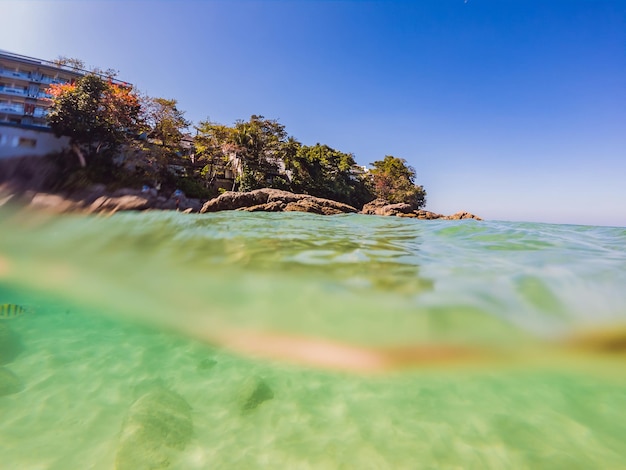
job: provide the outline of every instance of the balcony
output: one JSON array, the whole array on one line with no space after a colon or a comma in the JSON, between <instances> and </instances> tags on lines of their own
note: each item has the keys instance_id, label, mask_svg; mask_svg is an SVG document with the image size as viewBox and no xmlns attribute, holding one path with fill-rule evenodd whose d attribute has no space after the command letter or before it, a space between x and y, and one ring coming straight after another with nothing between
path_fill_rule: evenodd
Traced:
<instances>
[{"instance_id":1,"label":"balcony","mask_svg":"<svg viewBox=\"0 0 626 470\"><path fill-rule=\"evenodd\" d=\"M22 88L18 88L0 85L0 93L5 94L7 94L17 96L25 96L27 95L26 91Z\"/></svg>"},{"instance_id":2,"label":"balcony","mask_svg":"<svg viewBox=\"0 0 626 470\"><path fill-rule=\"evenodd\" d=\"M0 113L12 114L23 115L24 113L24 108L22 105L10 104L0 104Z\"/></svg>"},{"instance_id":3,"label":"balcony","mask_svg":"<svg viewBox=\"0 0 626 470\"><path fill-rule=\"evenodd\" d=\"M30 80L30 74L27 72L21 72L13 70L1 69L0 70L0 76L10 78L24 80Z\"/></svg>"},{"instance_id":4,"label":"balcony","mask_svg":"<svg viewBox=\"0 0 626 470\"><path fill-rule=\"evenodd\" d=\"M48 110L43 108L36 108L33 114L33 117L38 118L44 118L47 116L48 112Z\"/></svg>"}]
</instances>

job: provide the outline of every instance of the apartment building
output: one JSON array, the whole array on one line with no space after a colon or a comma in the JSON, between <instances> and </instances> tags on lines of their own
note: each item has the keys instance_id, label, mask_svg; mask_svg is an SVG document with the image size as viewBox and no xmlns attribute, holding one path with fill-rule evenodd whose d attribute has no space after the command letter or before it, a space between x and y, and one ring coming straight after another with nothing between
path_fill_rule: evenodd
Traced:
<instances>
[{"instance_id":1,"label":"apartment building","mask_svg":"<svg viewBox=\"0 0 626 470\"><path fill-rule=\"evenodd\" d=\"M59 63L35 58L0 50L0 158L43 155L64 149L69 143L69 139L65 137L57 138L47 126L46 117L51 97L46 91L51 83L70 83L88 72Z\"/></svg>"}]
</instances>

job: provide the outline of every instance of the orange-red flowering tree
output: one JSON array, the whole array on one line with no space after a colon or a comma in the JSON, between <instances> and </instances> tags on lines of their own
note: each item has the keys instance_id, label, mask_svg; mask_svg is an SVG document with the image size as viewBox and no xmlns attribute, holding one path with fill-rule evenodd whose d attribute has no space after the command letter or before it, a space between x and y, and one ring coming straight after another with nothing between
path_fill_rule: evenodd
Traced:
<instances>
[{"instance_id":1,"label":"orange-red flowering tree","mask_svg":"<svg viewBox=\"0 0 626 470\"><path fill-rule=\"evenodd\" d=\"M140 105L138 97L131 88L119 85L93 74L89 74L82 77L72 84L52 84L47 91L52 95L52 103L47 116L48 123L57 136L70 136L72 148L79 158L81 166L85 167L89 158L107 150L114 151L140 128Z\"/></svg>"},{"instance_id":2,"label":"orange-red flowering tree","mask_svg":"<svg viewBox=\"0 0 626 470\"><path fill-rule=\"evenodd\" d=\"M371 174L374 192L377 197L393 203L408 203L418 209L424 207L426 202L426 192L422 186L415 184L416 172L414 168L408 165L405 159L387 155L383 160L379 160L372 163L373 167Z\"/></svg>"}]
</instances>

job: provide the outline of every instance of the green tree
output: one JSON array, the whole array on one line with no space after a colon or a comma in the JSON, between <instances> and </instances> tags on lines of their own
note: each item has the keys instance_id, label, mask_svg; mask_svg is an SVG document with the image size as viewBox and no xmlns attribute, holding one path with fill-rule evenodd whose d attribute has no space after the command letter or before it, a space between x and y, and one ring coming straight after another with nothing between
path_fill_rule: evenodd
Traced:
<instances>
[{"instance_id":1,"label":"green tree","mask_svg":"<svg viewBox=\"0 0 626 470\"><path fill-rule=\"evenodd\" d=\"M387 155L383 160L379 160L372 163L373 168L371 172L374 190L376 197L395 203L407 203L419 209L425 205L426 201L426 192L422 186L415 184L416 173L414 168L408 165L405 159Z\"/></svg>"},{"instance_id":2,"label":"green tree","mask_svg":"<svg viewBox=\"0 0 626 470\"><path fill-rule=\"evenodd\" d=\"M288 159L286 163L291 177L291 189L295 192L303 193L339 201L358 207L371 200L373 196L366 179L360 177L352 171L356 163L352 154L341 152L326 145L318 144L314 146L300 146L294 156Z\"/></svg>"},{"instance_id":3,"label":"green tree","mask_svg":"<svg viewBox=\"0 0 626 470\"><path fill-rule=\"evenodd\" d=\"M285 181L282 177L285 159L293 149L293 142L289 141L285 126L274 120L266 119L262 116L252 115L249 121L236 121L232 135L233 153L239 169L239 176L237 182L241 191L248 191L264 187L276 187L275 182L282 188Z\"/></svg>"},{"instance_id":4,"label":"green tree","mask_svg":"<svg viewBox=\"0 0 626 470\"><path fill-rule=\"evenodd\" d=\"M191 124L184 116L184 112L177 108L177 100L172 99L144 97L142 106L143 119L148 131L148 136L159 141L163 147L177 147L180 143L184 132Z\"/></svg>"},{"instance_id":5,"label":"green tree","mask_svg":"<svg viewBox=\"0 0 626 470\"><path fill-rule=\"evenodd\" d=\"M206 120L201 122L196 128L198 134L194 137L195 157L195 161L199 168L198 177L204 180L205 187L209 187L220 173L233 164L229 157L233 153L235 148L233 135L234 129L224 125Z\"/></svg>"}]
</instances>

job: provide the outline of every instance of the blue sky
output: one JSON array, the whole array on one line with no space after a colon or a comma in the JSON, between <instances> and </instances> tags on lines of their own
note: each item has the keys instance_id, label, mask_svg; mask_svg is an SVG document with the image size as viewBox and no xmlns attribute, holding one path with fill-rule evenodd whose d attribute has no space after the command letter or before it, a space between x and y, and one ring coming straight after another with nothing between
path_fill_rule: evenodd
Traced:
<instances>
[{"instance_id":1,"label":"blue sky","mask_svg":"<svg viewBox=\"0 0 626 470\"><path fill-rule=\"evenodd\" d=\"M80 58L90 66L119 69L121 79L134 83L139 90L152 96L177 99L186 116L196 123L207 118L227 125L256 113L281 121L291 135L310 145L320 142L353 154L359 163L368 164L389 154L406 159L415 169L428 194L427 209L444 213L466 210L489 219L626 226L626 0L457 0L389 1L103 0L2 0L1 5L0 49L47 59L65 56Z\"/></svg>"}]
</instances>

